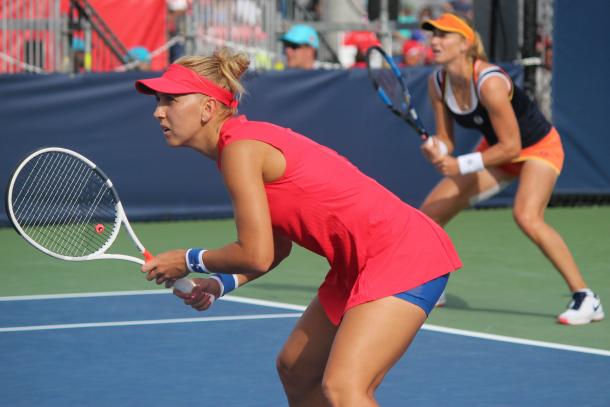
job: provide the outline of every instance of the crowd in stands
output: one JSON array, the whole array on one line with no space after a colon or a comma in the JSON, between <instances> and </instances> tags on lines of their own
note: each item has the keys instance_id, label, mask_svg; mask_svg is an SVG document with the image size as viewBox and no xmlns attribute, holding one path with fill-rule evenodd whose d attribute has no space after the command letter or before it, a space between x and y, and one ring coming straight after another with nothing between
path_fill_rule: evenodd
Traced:
<instances>
[{"instance_id":1,"label":"crowd in stands","mask_svg":"<svg viewBox=\"0 0 610 407\"><path fill-rule=\"evenodd\" d=\"M417 8L408 1L398 1L399 11L396 17L396 30L393 34L392 41L395 45L392 51L399 64L403 66L418 66L432 63L433 55L428 43L429 35L419 28L420 23L426 19L435 17L444 12L450 12L463 16L472 21L473 17L473 0L451 0L443 3L431 2L434 6L420 1ZM326 33L318 33L313 26L306 24L297 24L287 30L280 38L282 53L282 61L273 65L275 69L295 68L306 69L314 69L320 67L318 57L321 43L320 38ZM345 33L340 47L348 47L352 61L342 65L349 68L361 68L365 66L364 57L369 47L375 45L381 45L379 34L371 31L353 31ZM192 0L167 0L168 10L168 39L183 34L184 17ZM323 21L322 9L318 0L303 0L297 2L302 12L306 14L311 21ZM184 46L182 42L178 42L169 49L169 62L184 54ZM245 0L236 8L253 16L260 14L260 10L254 12L254 1L250 4ZM277 9L287 18L289 17L287 1L279 0ZM241 21L244 16L239 16Z\"/></svg>"},{"instance_id":2,"label":"crowd in stands","mask_svg":"<svg viewBox=\"0 0 610 407\"><path fill-rule=\"evenodd\" d=\"M392 17L396 28L391 37L393 47L390 51L401 66L417 66L431 64L433 59L432 51L429 45L429 34L419 28L421 22L429 18L433 18L445 12L450 12L463 16L472 21L473 17L473 0L453 0L442 3L410 0L395 1L397 13ZM290 28L279 38L280 52L274 57L277 61L267 64L268 68L281 69L289 68L312 69L324 66L325 60L318 60L322 46L327 46L331 43L323 38L331 32L317 32L306 20L303 24L297 24ZM212 2L208 7L214 7L214 14L204 13L210 21L204 21L206 35L215 38L241 42L233 37L235 26L246 25L253 27L260 25L261 13L260 5L254 0L239 0L233 7L227 8L228 3ZM167 54L168 64L186 53L184 38L189 35L186 31L186 20L193 6L193 0L166 0L167 8L167 39L170 44ZM347 68L364 68L366 51L373 45L381 45L380 33L360 30L341 33L342 37L337 54L349 57L340 59L341 66ZM139 61L135 69L150 70L151 53L156 56L153 50L137 45L128 49L129 69L133 69L134 61ZM318 0L297 1L309 21L324 21L323 11ZM75 73L82 70L83 61L80 57L83 50L77 43L73 50L75 58ZM279 13L286 13L287 1L279 0L277 4ZM231 27L231 36L218 30L223 26L225 31ZM237 19L235 23L229 24L233 19Z\"/></svg>"},{"instance_id":3,"label":"crowd in stands","mask_svg":"<svg viewBox=\"0 0 610 407\"><path fill-rule=\"evenodd\" d=\"M74 73L105 70L160 69L164 63L169 64L192 50L194 43L209 43L212 47L224 43L231 47L242 45L244 49L256 49L261 51L255 55L251 55L254 69L283 69L293 67L293 54L314 56L314 62L305 64L310 68L358 68L363 66L363 56L369 46L382 43L387 46L385 33L370 31L341 32L343 40L338 46L350 48L348 62L342 59L334 37L337 32L334 28L324 28L325 18L321 0L274 0L273 18L269 18L269 9L262 0L237 0L230 2L219 0L166 0L165 43L143 44L145 38L128 39L120 38L127 52L123 58L112 57L114 66L99 66L99 48L105 46L94 31L88 45L91 53L85 53L84 29L72 27L68 35L70 47L58 49L62 61L67 61L63 69ZM395 29L391 34L392 54L401 66L415 66L431 64L432 59L428 34L419 28L422 21L450 11L472 22L474 18L473 0L389 0L396 10L390 21ZM316 45L285 41L276 30L287 21L295 21L303 30L303 25L318 28ZM552 39L542 37L539 42L538 53L543 59L543 67L550 72L552 61ZM366 11L366 4L375 0L350 0L350 4L361 4L362 22L373 27L381 26ZM19 52L6 53L17 61L21 58ZM273 20L275 25L264 26L269 20ZM298 6L299 13L289 9ZM191 49L187 51L186 44L191 44ZM289 25L284 34L291 30Z\"/></svg>"},{"instance_id":4,"label":"crowd in stands","mask_svg":"<svg viewBox=\"0 0 610 407\"><path fill-rule=\"evenodd\" d=\"M433 18L445 12L451 12L473 21L473 0L454 0L443 2L433 2L401 0L396 2L398 11L394 17L396 30L392 34L392 54L400 66L418 66L432 64L433 56L429 43L430 34L420 29L421 22L429 18ZM270 68L280 69L291 68L312 69L320 67L320 47L324 42L325 32L317 33L313 26L306 23L292 26L280 37L281 51L278 55L280 63L268 64ZM364 59L367 49L374 45L381 45L380 33L369 31L353 31L344 33L338 54L349 55L347 62L340 59L342 66L348 68L361 68L365 66ZM186 38L185 20L193 4L193 0L166 0L167 8L167 40ZM224 20L231 18L227 13L239 10L242 14L248 11L247 16L239 15L240 22L246 21L248 16L252 17L251 25L255 25L260 18L261 11L253 0L239 0L239 7L228 9L216 10L216 14L225 12ZM151 50L138 46L129 51L130 60L135 59L142 62L135 69L149 70ZM312 21L324 21L319 1L308 0L298 2L307 13ZM184 39L172 42L167 52L168 64L186 53ZM283 12L288 2L278 0L278 11ZM82 50L74 48L77 54ZM219 26L216 20L214 26Z\"/></svg>"},{"instance_id":5,"label":"crowd in stands","mask_svg":"<svg viewBox=\"0 0 610 407\"><path fill-rule=\"evenodd\" d=\"M429 34L419 28L421 22L429 18L433 18L442 13L449 12L462 16L470 21L474 20L472 0L453 0L442 3L436 7L425 4L417 8L407 2L400 2L400 7L396 17L396 30L392 35L393 48L392 53L400 66L418 66L431 64L433 60L433 54L429 44ZM315 59L316 51L319 45L318 34L311 26L300 24L291 28L281 39L285 56L287 61L286 67L309 69L316 66L315 62L311 61L301 64L294 64L295 54L302 55ZM351 31L345 33L340 46L343 55L349 54L348 62L341 61L346 68L364 68L366 51L373 45L382 45L377 33L370 31ZM304 32L311 36L316 35L316 46L302 38L288 42L286 38ZM319 7L316 7L317 17L320 20ZM311 3L317 5L317 2L310 2L306 5L312 9Z\"/></svg>"}]
</instances>

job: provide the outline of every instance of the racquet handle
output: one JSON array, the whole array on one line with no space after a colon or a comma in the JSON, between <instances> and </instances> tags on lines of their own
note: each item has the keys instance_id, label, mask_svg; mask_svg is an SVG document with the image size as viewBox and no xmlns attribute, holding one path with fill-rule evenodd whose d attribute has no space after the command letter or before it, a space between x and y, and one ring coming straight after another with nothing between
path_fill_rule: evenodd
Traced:
<instances>
[{"instance_id":1,"label":"racquet handle","mask_svg":"<svg viewBox=\"0 0 610 407\"><path fill-rule=\"evenodd\" d=\"M180 278L174 282L174 288L175 288L184 293L190 293L195 285L190 279L184 278Z\"/></svg>"},{"instance_id":2,"label":"racquet handle","mask_svg":"<svg viewBox=\"0 0 610 407\"><path fill-rule=\"evenodd\" d=\"M178 279L174 282L173 287L182 292L186 294L189 294L195 286L195 284L192 280L185 278L181 278L179 279ZM210 297L210 304L213 304L215 302L216 298L215 296L209 293L205 293Z\"/></svg>"}]
</instances>

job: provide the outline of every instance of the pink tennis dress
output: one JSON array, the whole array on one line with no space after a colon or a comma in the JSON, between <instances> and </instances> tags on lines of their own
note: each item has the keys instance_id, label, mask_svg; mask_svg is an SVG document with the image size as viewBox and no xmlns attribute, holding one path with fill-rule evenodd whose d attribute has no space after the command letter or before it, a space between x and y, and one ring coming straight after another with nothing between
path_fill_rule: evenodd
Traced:
<instances>
[{"instance_id":1,"label":"pink tennis dress","mask_svg":"<svg viewBox=\"0 0 610 407\"><path fill-rule=\"evenodd\" d=\"M345 158L334 151L288 129L264 122L248 121L244 115L226 120L220 132L218 168L221 168L222 149L232 142L245 139L256 140L269 144L281 151L286 159L286 171L280 179L265 185L272 223L275 231L281 233L299 245L327 258L330 270L318 291L318 297L332 323L337 325L346 311L354 306L409 290L461 267L461 262L447 234L432 220L416 209L405 203L373 179L365 175Z\"/></svg>"}]
</instances>

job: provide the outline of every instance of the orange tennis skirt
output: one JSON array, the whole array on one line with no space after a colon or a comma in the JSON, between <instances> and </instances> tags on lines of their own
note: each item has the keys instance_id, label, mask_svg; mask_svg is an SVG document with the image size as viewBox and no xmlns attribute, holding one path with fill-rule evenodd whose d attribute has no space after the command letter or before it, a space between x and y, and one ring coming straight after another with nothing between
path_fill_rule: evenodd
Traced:
<instances>
[{"instance_id":1,"label":"orange tennis skirt","mask_svg":"<svg viewBox=\"0 0 610 407\"><path fill-rule=\"evenodd\" d=\"M551 166L559 176L562 170L564 159L564 152L559 134L553 126L548 134L534 145L522 149L520 155L509 163L497 166L507 173L517 176L520 172L524 162L530 160L539 160ZM482 152L489 148L487 141L483 138L474 151Z\"/></svg>"}]
</instances>

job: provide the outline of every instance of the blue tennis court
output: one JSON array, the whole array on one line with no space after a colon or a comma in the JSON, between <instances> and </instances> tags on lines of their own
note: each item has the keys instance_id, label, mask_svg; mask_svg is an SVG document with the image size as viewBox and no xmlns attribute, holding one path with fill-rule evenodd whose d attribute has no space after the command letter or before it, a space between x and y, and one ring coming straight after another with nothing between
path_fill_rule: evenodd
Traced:
<instances>
[{"instance_id":1,"label":"blue tennis court","mask_svg":"<svg viewBox=\"0 0 610 407\"><path fill-rule=\"evenodd\" d=\"M287 406L275 368L275 357L304 307L236 298L222 300L204 314L193 311L164 290L127 293L105 293L64 296L4 297L0 303L0 384L0 406L256 406ZM523 341L427 326L418 336L409 351L387 377L378 392L378 399L382 406L600 406L610 406L610 390L607 385L607 376L610 371L610 352L606 351Z\"/></svg>"}]
</instances>

